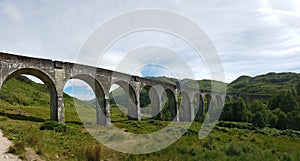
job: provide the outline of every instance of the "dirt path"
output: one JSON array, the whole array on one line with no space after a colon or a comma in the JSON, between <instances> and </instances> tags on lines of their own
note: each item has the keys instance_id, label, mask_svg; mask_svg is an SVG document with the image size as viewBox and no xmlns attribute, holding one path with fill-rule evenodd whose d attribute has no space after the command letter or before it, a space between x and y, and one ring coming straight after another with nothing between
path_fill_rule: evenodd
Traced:
<instances>
[{"instance_id":1,"label":"dirt path","mask_svg":"<svg viewBox=\"0 0 300 161\"><path fill-rule=\"evenodd\" d=\"M3 134L1 130L0 131L0 161L21 161L18 157L11 154L6 153L10 145L11 146L12 144L7 138L3 137Z\"/></svg>"}]
</instances>

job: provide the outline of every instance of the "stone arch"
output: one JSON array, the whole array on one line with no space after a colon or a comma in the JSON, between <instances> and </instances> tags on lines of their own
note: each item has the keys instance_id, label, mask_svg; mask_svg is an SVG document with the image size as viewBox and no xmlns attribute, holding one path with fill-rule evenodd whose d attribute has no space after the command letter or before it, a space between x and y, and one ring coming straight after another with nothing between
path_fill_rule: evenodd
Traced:
<instances>
[{"instance_id":1,"label":"stone arch","mask_svg":"<svg viewBox=\"0 0 300 161\"><path fill-rule=\"evenodd\" d=\"M174 93L171 89L167 88L165 88L162 95L161 100L163 106L162 109L162 113L163 113L162 115L164 115L168 113L170 114L170 118L165 118L165 120L174 121L178 121L178 111L177 107L176 98ZM164 93L168 101L163 100L164 95ZM165 116L161 116L163 117Z\"/></svg>"},{"instance_id":2,"label":"stone arch","mask_svg":"<svg viewBox=\"0 0 300 161\"><path fill-rule=\"evenodd\" d=\"M196 93L194 96L193 100L194 104L195 117L203 115L205 113L204 100L201 94L200 93Z\"/></svg>"},{"instance_id":3,"label":"stone arch","mask_svg":"<svg viewBox=\"0 0 300 161\"><path fill-rule=\"evenodd\" d=\"M142 107L142 97L141 93L144 89L146 91L149 98L150 103L149 101L149 103L151 108L151 118L154 119L158 119L162 118L160 116L160 99L159 95L157 91L153 86L149 85L145 85L144 88L143 86L140 92L140 97L141 109Z\"/></svg>"},{"instance_id":4,"label":"stone arch","mask_svg":"<svg viewBox=\"0 0 300 161\"><path fill-rule=\"evenodd\" d=\"M107 103L107 101L105 99L105 94L104 89L101 83L95 78L94 77L87 74L77 74L67 79L69 80L73 79L77 79L82 81L86 83L90 86L93 91L95 95L96 101L96 123L99 125L109 125L110 123L109 116L109 112L106 105Z\"/></svg>"},{"instance_id":5,"label":"stone arch","mask_svg":"<svg viewBox=\"0 0 300 161\"><path fill-rule=\"evenodd\" d=\"M128 119L131 120L139 120L141 119L140 114L140 110L138 104L137 96L136 93L137 93L134 89L131 84L125 81L121 80L117 80L112 83L112 85L115 84L121 87L125 92L128 98L127 100L128 100L127 104L128 108Z\"/></svg>"},{"instance_id":6,"label":"stone arch","mask_svg":"<svg viewBox=\"0 0 300 161\"><path fill-rule=\"evenodd\" d=\"M187 122L188 121L192 121L193 117L191 106L190 98L186 92L182 91L181 91L179 95L179 98L182 98L180 99L178 99L178 104L179 108L178 108L179 110L178 112L179 116L179 121Z\"/></svg>"},{"instance_id":7,"label":"stone arch","mask_svg":"<svg viewBox=\"0 0 300 161\"><path fill-rule=\"evenodd\" d=\"M25 74L34 76L40 79L48 88L50 96L50 119L54 121L59 121L59 111L57 101L57 89L53 79L45 72L41 70L32 68L20 68L22 69L18 69L11 72L3 78L3 82L1 85L0 89L5 82L11 78L20 75Z\"/></svg>"}]
</instances>

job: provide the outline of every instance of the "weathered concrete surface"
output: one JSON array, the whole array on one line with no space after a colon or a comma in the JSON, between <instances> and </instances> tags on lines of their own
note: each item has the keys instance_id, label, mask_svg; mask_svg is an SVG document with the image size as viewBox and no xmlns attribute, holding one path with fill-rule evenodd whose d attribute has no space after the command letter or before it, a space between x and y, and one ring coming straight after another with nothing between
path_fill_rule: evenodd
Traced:
<instances>
[{"instance_id":1,"label":"weathered concrete surface","mask_svg":"<svg viewBox=\"0 0 300 161\"><path fill-rule=\"evenodd\" d=\"M217 104L218 106L222 105L225 99L225 93L211 92L187 87L177 84L176 85L139 77L95 67L90 66L52 60L20 56L4 53L0 53L0 88L9 78L23 74L33 75L40 79L46 84L49 89L50 97L50 114L51 120L55 120L64 123L65 119L63 93L64 86L69 79L79 79L90 85L96 95L97 103L96 107L97 119L97 124L106 125L111 125L110 116L109 91L112 85L115 84L119 85L129 96L128 100L130 105L128 112L129 119L141 120L140 99L140 93L144 87L149 93L150 97L154 100L151 104L152 108L152 114L154 119L160 119L162 103L162 96L165 91L169 101L168 107L174 121L192 121L196 115L207 112L208 108L212 108ZM183 95L184 97L181 105L178 104L178 98ZM209 98L206 106L204 106L204 99L205 97ZM181 109L182 113L180 118L179 114ZM232 96L227 98L232 100Z\"/></svg>"}]
</instances>

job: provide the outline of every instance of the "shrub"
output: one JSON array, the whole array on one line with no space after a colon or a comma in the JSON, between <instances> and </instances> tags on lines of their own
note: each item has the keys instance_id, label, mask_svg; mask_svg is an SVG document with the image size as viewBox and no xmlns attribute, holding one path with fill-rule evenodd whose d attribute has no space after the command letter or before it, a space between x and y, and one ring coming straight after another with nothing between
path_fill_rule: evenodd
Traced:
<instances>
[{"instance_id":1,"label":"shrub","mask_svg":"<svg viewBox=\"0 0 300 161\"><path fill-rule=\"evenodd\" d=\"M217 126L221 127L232 128L245 129L252 130L256 128L252 125L254 124L249 123L237 122L219 121L217 125Z\"/></svg>"},{"instance_id":2,"label":"shrub","mask_svg":"<svg viewBox=\"0 0 300 161\"><path fill-rule=\"evenodd\" d=\"M47 121L40 126L40 130L55 130L57 132L66 132L66 126L57 122L53 121Z\"/></svg>"},{"instance_id":3,"label":"shrub","mask_svg":"<svg viewBox=\"0 0 300 161\"><path fill-rule=\"evenodd\" d=\"M154 120L149 120L148 123L156 126L161 126L164 125L160 122L162 121Z\"/></svg>"},{"instance_id":4,"label":"shrub","mask_svg":"<svg viewBox=\"0 0 300 161\"><path fill-rule=\"evenodd\" d=\"M58 126L53 129L57 132L66 132L66 126L62 124L59 124Z\"/></svg>"},{"instance_id":5,"label":"shrub","mask_svg":"<svg viewBox=\"0 0 300 161\"><path fill-rule=\"evenodd\" d=\"M44 122L40 127L40 130L54 130L56 126L57 127L59 124L60 123L53 121L48 121Z\"/></svg>"}]
</instances>

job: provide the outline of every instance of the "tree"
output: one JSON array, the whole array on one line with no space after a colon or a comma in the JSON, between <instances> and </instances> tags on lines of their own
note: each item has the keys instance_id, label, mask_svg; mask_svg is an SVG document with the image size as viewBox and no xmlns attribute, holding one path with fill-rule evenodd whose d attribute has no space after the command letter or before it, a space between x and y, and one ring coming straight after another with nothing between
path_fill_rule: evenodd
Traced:
<instances>
[{"instance_id":1,"label":"tree","mask_svg":"<svg viewBox=\"0 0 300 161\"><path fill-rule=\"evenodd\" d=\"M279 107L283 112L287 113L292 111L298 108L299 105L298 104L295 97L293 96L291 91L288 91L286 95L285 94L285 98L281 98L281 102Z\"/></svg>"},{"instance_id":2,"label":"tree","mask_svg":"<svg viewBox=\"0 0 300 161\"><path fill-rule=\"evenodd\" d=\"M278 93L280 94L273 95L269 103L269 109L271 110L275 110L273 109L279 108L280 101L282 97L282 94L284 93Z\"/></svg>"},{"instance_id":3,"label":"tree","mask_svg":"<svg viewBox=\"0 0 300 161\"><path fill-rule=\"evenodd\" d=\"M222 113L221 117L220 119L224 121L233 121L233 113L232 109L233 103L231 102L227 103L225 103Z\"/></svg>"},{"instance_id":4,"label":"tree","mask_svg":"<svg viewBox=\"0 0 300 161\"><path fill-rule=\"evenodd\" d=\"M278 115L272 112L271 113L269 121L270 127L271 127L275 128L278 121L279 120Z\"/></svg>"},{"instance_id":5,"label":"tree","mask_svg":"<svg viewBox=\"0 0 300 161\"><path fill-rule=\"evenodd\" d=\"M288 127L295 130L300 130L300 110L295 110L289 113L288 114L287 116L288 120Z\"/></svg>"},{"instance_id":6,"label":"tree","mask_svg":"<svg viewBox=\"0 0 300 161\"><path fill-rule=\"evenodd\" d=\"M245 103L243 100L244 99L238 99L240 100L228 103L225 104L221 117L221 120L228 121L245 122L247 121L247 111Z\"/></svg>"},{"instance_id":7,"label":"tree","mask_svg":"<svg viewBox=\"0 0 300 161\"><path fill-rule=\"evenodd\" d=\"M262 112L257 112L254 116L253 121L253 125L257 127L262 128L266 126L266 123Z\"/></svg>"},{"instance_id":8,"label":"tree","mask_svg":"<svg viewBox=\"0 0 300 161\"><path fill-rule=\"evenodd\" d=\"M251 114L249 115L252 116L249 120L250 122L255 123L257 118L257 117L261 117L257 115L259 112L259 115L262 115L263 123L264 121L264 126L268 126L267 125L269 122L270 116L271 118L271 113L268 109L267 105L260 101L256 99L257 100L255 100L250 104L248 108Z\"/></svg>"},{"instance_id":9,"label":"tree","mask_svg":"<svg viewBox=\"0 0 300 161\"><path fill-rule=\"evenodd\" d=\"M287 115L282 111L280 111L282 110L278 108L272 111L275 115L279 116L278 117L278 120L275 126L275 128L281 129L282 130L287 129Z\"/></svg>"},{"instance_id":10,"label":"tree","mask_svg":"<svg viewBox=\"0 0 300 161\"><path fill-rule=\"evenodd\" d=\"M283 112L287 113L292 111L298 108L299 106L298 102L297 101L296 97L294 97L291 91L285 92L287 91L283 91L278 94L272 97L272 98L269 104L269 108L272 110L277 109L275 108L280 108Z\"/></svg>"},{"instance_id":11,"label":"tree","mask_svg":"<svg viewBox=\"0 0 300 161\"><path fill-rule=\"evenodd\" d=\"M299 97L300 95L300 83L298 83L295 88L296 88L296 92Z\"/></svg>"},{"instance_id":12,"label":"tree","mask_svg":"<svg viewBox=\"0 0 300 161\"><path fill-rule=\"evenodd\" d=\"M247 120L246 115L247 117L246 107L245 103L243 99L240 99L234 104L233 109L233 113L234 121L242 122L246 122Z\"/></svg>"}]
</instances>

